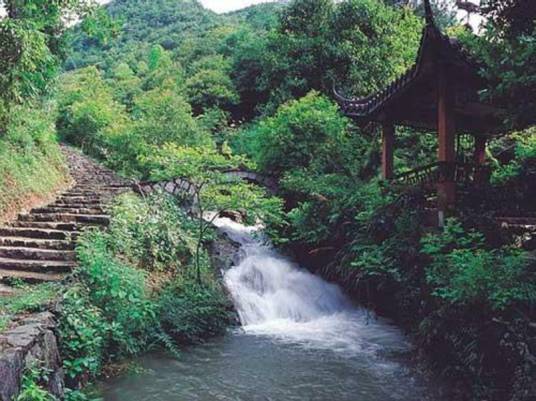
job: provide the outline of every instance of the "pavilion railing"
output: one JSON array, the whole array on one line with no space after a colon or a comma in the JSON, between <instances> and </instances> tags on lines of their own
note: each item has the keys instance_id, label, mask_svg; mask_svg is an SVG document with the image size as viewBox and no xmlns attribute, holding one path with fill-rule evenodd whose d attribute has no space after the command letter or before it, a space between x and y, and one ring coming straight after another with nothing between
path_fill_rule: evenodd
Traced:
<instances>
[{"instance_id":1,"label":"pavilion railing","mask_svg":"<svg viewBox=\"0 0 536 401\"><path fill-rule=\"evenodd\" d=\"M443 182L454 182L463 185L467 185L474 184L481 181L489 172L488 166L472 163L452 162L435 162L398 175L394 179L395 183L405 186L425 186Z\"/></svg>"}]
</instances>

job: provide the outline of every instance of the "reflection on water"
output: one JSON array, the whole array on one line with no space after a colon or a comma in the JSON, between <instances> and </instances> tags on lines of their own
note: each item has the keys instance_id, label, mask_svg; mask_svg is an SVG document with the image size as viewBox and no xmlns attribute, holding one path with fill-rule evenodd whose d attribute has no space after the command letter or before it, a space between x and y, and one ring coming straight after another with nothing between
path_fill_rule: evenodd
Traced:
<instances>
[{"instance_id":1,"label":"reflection on water","mask_svg":"<svg viewBox=\"0 0 536 401\"><path fill-rule=\"evenodd\" d=\"M217 219L217 225L241 245L241 262L225 274L225 283L231 293L243 327L220 339L186 350L178 361L155 353L141 359L141 364L149 370L140 376L116 379L101 385L106 401L293 401L418 401L436 399L430 396L430 389L407 371L402 364L396 361L396 356L408 351L408 345L399 331L387 322L371 319L364 309L354 307L337 286L328 283L297 267L254 236L255 228L242 226L227 219Z\"/></svg>"}]
</instances>

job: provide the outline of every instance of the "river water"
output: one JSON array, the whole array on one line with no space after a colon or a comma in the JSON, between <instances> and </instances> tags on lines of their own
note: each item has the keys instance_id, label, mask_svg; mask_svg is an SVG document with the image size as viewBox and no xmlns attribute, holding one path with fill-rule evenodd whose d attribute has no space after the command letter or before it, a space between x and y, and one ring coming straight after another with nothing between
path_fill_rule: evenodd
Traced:
<instances>
[{"instance_id":1,"label":"river water","mask_svg":"<svg viewBox=\"0 0 536 401\"><path fill-rule=\"evenodd\" d=\"M408 368L404 361L410 346L400 331L390 323L373 317L365 310L352 304L337 286L328 283L293 264L260 238L257 227L246 227L223 217L215 223L241 246L239 263L224 274L225 283L234 301L242 326L222 338L185 350L179 360L162 354L151 354L139 359L145 371L139 375L114 379L101 385L104 401L362 401L411 401L438 400L433 388Z\"/></svg>"}]
</instances>

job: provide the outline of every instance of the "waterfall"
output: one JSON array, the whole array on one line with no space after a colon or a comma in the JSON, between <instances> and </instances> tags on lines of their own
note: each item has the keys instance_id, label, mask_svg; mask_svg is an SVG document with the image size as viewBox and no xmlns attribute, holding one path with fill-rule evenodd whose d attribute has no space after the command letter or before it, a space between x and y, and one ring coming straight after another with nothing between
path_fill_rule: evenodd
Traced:
<instances>
[{"instance_id":1,"label":"waterfall","mask_svg":"<svg viewBox=\"0 0 536 401\"><path fill-rule=\"evenodd\" d=\"M386 347L399 349L408 346L398 330L384 321L372 318L367 311L352 304L338 286L329 283L301 268L276 252L271 245L260 236L260 227L248 227L237 223L227 218L218 218L214 223L233 240L241 244L241 254L239 262L224 274L224 281L232 297L244 331L250 334L267 336L280 340L304 345L314 348L327 348L351 353L375 352Z\"/></svg>"},{"instance_id":2,"label":"waterfall","mask_svg":"<svg viewBox=\"0 0 536 401\"><path fill-rule=\"evenodd\" d=\"M402 355L393 358L391 351L407 350L406 342L400 331L386 321L374 318L364 309L355 306L336 285L330 284L304 270L281 255L263 238L261 227L247 227L225 218L216 219L216 224L241 246L235 266L224 272L224 280L240 317L242 327L228 332L226 336L210 340L201 345L185 348L179 359L165 357L161 353L151 354L142 361L145 368L143 374L120 379L108 388L104 399L108 401L184 400L197 401L279 401L283 400L306 401L438 401L442 399L400 362Z\"/></svg>"}]
</instances>

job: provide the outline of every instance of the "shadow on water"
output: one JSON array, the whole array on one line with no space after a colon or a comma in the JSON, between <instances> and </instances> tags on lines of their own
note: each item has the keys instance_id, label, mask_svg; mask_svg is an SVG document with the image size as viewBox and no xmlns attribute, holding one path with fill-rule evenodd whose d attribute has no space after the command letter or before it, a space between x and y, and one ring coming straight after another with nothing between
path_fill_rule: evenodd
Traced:
<instances>
[{"instance_id":1,"label":"shadow on water","mask_svg":"<svg viewBox=\"0 0 536 401\"><path fill-rule=\"evenodd\" d=\"M162 354L149 354L139 360L146 372L134 377L118 378L101 384L102 393L106 401L339 401L437 401L434 389L408 368L402 361L411 348L400 331L388 322L370 318L366 310L353 306L337 286L330 284L294 265L255 235L257 228L243 226L226 219L217 219L217 225L233 239L241 244L241 262L226 273L224 279L240 316L242 328L205 344L187 349L178 360Z\"/></svg>"}]
</instances>

